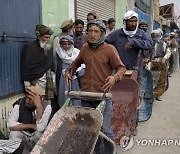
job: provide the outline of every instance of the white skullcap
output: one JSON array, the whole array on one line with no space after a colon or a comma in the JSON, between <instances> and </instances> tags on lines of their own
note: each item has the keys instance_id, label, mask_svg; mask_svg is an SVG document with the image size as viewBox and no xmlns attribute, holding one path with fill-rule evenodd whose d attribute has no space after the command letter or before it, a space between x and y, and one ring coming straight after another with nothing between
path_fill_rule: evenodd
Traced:
<instances>
[{"instance_id":1,"label":"white skullcap","mask_svg":"<svg viewBox=\"0 0 180 154\"><path fill-rule=\"evenodd\" d=\"M175 35L176 33L175 32L171 32L170 35Z\"/></svg>"},{"instance_id":2,"label":"white skullcap","mask_svg":"<svg viewBox=\"0 0 180 154\"><path fill-rule=\"evenodd\" d=\"M155 33L153 34L160 34L160 31L156 29L157 30L153 30L151 33L151 34Z\"/></svg>"},{"instance_id":3,"label":"white skullcap","mask_svg":"<svg viewBox=\"0 0 180 154\"><path fill-rule=\"evenodd\" d=\"M161 28L156 29L158 30L161 35L163 35L163 32Z\"/></svg>"},{"instance_id":4,"label":"white skullcap","mask_svg":"<svg viewBox=\"0 0 180 154\"><path fill-rule=\"evenodd\" d=\"M136 17L138 20L138 14L136 12L132 11L128 11L124 14L124 18L122 19L126 20L131 19L129 18Z\"/></svg>"}]
</instances>

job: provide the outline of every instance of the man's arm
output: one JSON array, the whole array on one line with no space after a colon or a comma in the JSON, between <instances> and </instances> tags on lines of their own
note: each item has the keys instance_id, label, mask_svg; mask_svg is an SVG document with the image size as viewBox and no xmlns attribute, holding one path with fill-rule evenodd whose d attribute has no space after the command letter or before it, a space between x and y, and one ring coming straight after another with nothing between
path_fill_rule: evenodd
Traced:
<instances>
[{"instance_id":1,"label":"man's arm","mask_svg":"<svg viewBox=\"0 0 180 154\"><path fill-rule=\"evenodd\" d=\"M36 112L37 116L36 114L36 120L39 120L37 121L41 120L43 113L43 107L42 100L41 96L37 94L30 91L28 91L28 95L25 96L27 97L34 102L34 104L36 107Z\"/></svg>"},{"instance_id":2,"label":"man's arm","mask_svg":"<svg viewBox=\"0 0 180 154\"><path fill-rule=\"evenodd\" d=\"M117 32L117 30L115 30L112 32L106 37L105 42L107 42L109 44L113 44L113 42L115 38L115 36Z\"/></svg>"},{"instance_id":3,"label":"man's arm","mask_svg":"<svg viewBox=\"0 0 180 154\"><path fill-rule=\"evenodd\" d=\"M122 79L126 71L126 69L124 65L120 59L119 55L116 49L112 46L112 52L110 56L110 64L112 68L116 70L116 73L106 78L105 82L105 86L104 84L103 88L105 92L109 92L115 83Z\"/></svg>"},{"instance_id":4,"label":"man's arm","mask_svg":"<svg viewBox=\"0 0 180 154\"><path fill-rule=\"evenodd\" d=\"M20 124L16 125L8 128L12 131L21 131L27 129L32 129L36 130L37 128L36 129L36 124Z\"/></svg>"},{"instance_id":5,"label":"man's arm","mask_svg":"<svg viewBox=\"0 0 180 154\"><path fill-rule=\"evenodd\" d=\"M48 123L52 110L51 105L48 105L44 111L41 119L36 121L37 131L42 132L44 131Z\"/></svg>"},{"instance_id":6,"label":"man's arm","mask_svg":"<svg viewBox=\"0 0 180 154\"><path fill-rule=\"evenodd\" d=\"M36 130L36 125L34 124L23 124L18 122L19 114L19 105L14 105L16 106L12 109L12 113L11 111L9 118L8 116L7 125L7 127L12 131L20 131L26 129L32 129Z\"/></svg>"},{"instance_id":7,"label":"man's arm","mask_svg":"<svg viewBox=\"0 0 180 154\"><path fill-rule=\"evenodd\" d=\"M126 71L126 70L125 66L121 60L119 55L118 52L114 46L110 46L112 47L112 50L110 58L110 64L112 68L116 70L116 73L113 75L116 81L116 82L122 79Z\"/></svg>"},{"instance_id":8,"label":"man's arm","mask_svg":"<svg viewBox=\"0 0 180 154\"><path fill-rule=\"evenodd\" d=\"M171 54L170 48L169 48L165 42L163 42L163 47L165 52L165 56L164 56L161 61L164 65L166 61L166 60L170 58Z\"/></svg>"},{"instance_id":9,"label":"man's arm","mask_svg":"<svg viewBox=\"0 0 180 154\"><path fill-rule=\"evenodd\" d=\"M143 33L142 38L135 38L137 37L128 38L129 41L132 48L147 49L152 49L153 47L153 43L149 36L144 32Z\"/></svg>"},{"instance_id":10,"label":"man's arm","mask_svg":"<svg viewBox=\"0 0 180 154\"><path fill-rule=\"evenodd\" d=\"M164 59L165 57L165 59L169 59L170 55L171 57L171 53L170 49L164 41L163 46L165 53Z\"/></svg>"},{"instance_id":11,"label":"man's arm","mask_svg":"<svg viewBox=\"0 0 180 154\"><path fill-rule=\"evenodd\" d=\"M75 60L76 61L73 61L67 69L66 68L65 75L66 81L68 84L70 79L72 82L73 79L71 75L71 69L72 71L72 76L76 71L78 67L80 67L81 64L83 64L83 51L81 50L78 56Z\"/></svg>"}]
</instances>

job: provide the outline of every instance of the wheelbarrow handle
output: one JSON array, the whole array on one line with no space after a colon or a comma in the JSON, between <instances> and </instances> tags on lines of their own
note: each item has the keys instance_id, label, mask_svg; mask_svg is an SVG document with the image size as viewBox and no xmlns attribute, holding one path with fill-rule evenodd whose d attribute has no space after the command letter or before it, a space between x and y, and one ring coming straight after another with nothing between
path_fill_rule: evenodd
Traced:
<instances>
[{"instance_id":1,"label":"wheelbarrow handle","mask_svg":"<svg viewBox=\"0 0 180 154\"><path fill-rule=\"evenodd\" d=\"M87 97L86 98L98 99L100 100L111 99L112 98L112 94L110 93L102 93L92 92L78 91L70 91L72 92L65 91L65 95L67 95L72 98L76 98L77 96L77 100L79 97L79 99Z\"/></svg>"},{"instance_id":2,"label":"wheelbarrow handle","mask_svg":"<svg viewBox=\"0 0 180 154\"><path fill-rule=\"evenodd\" d=\"M68 90L69 93L72 89L72 85L71 81L69 81ZM73 77L73 69L71 67L70 72L70 76Z\"/></svg>"}]
</instances>

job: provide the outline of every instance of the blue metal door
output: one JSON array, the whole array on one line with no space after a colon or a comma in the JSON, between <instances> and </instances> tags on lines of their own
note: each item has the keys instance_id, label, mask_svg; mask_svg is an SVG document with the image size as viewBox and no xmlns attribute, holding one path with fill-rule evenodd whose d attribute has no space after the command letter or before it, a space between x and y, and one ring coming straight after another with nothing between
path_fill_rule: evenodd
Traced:
<instances>
[{"instance_id":1,"label":"blue metal door","mask_svg":"<svg viewBox=\"0 0 180 154\"><path fill-rule=\"evenodd\" d=\"M21 54L24 44L35 39L35 26L40 23L41 19L41 1L39 0L0 0L0 98L4 98L18 93L22 91L22 85L20 77Z\"/></svg>"}]
</instances>

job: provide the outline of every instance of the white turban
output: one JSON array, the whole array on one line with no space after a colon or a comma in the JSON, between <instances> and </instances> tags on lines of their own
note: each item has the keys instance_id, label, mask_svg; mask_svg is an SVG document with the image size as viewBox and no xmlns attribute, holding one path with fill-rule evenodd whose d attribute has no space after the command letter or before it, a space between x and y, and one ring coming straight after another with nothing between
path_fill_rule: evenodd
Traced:
<instances>
[{"instance_id":1,"label":"white turban","mask_svg":"<svg viewBox=\"0 0 180 154\"><path fill-rule=\"evenodd\" d=\"M122 19L126 20L131 19L129 18L136 17L138 20L138 14L136 12L132 11L128 11L124 14L124 18Z\"/></svg>"},{"instance_id":2,"label":"white turban","mask_svg":"<svg viewBox=\"0 0 180 154\"><path fill-rule=\"evenodd\" d=\"M158 30L160 35L163 35L163 32L161 28L156 29Z\"/></svg>"},{"instance_id":3,"label":"white turban","mask_svg":"<svg viewBox=\"0 0 180 154\"><path fill-rule=\"evenodd\" d=\"M156 29L157 30L153 30L151 34L154 34L152 33L156 34L160 34L160 31Z\"/></svg>"},{"instance_id":4,"label":"white turban","mask_svg":"<svg viewBox=\"0 0 180 154\"><path fill-rule=\"evenodd\" d=\"M123 17L124 21L124 26L123 30L126 35L130 37L132 37L136 34L138 27L138 23L135 30L133 31L127 31L126 28L126 21L132 18L132 17L136 17L138 21L138 14L136 12L132 11L127 11L124 15L124 19Z\"/></svg>"}]
</instances>

